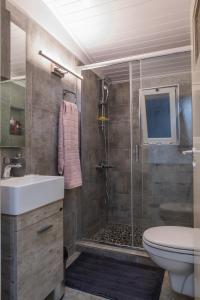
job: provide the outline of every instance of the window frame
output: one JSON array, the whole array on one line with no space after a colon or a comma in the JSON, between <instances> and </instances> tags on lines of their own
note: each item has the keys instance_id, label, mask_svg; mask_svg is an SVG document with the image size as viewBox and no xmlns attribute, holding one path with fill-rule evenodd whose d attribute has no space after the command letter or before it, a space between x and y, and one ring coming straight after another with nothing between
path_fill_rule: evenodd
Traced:
<instances>
[{"instance_id":1,"label":"window frame","mask_svg":"<svg viewBox=\"0 0 200 300\"><path fill-rule=\"evenodd\" d=\"M143 134L143 144L149 145L150 144L157 144L161 145L178 144L178 134L177 121L178 111L176 97L178 85L173 85L175 86L160 87L141 89L140 90L141 113L142 132ZM151 95L155 95L156 94L169 94L170 114L170 119L171 137L169 138L148 138L147 120L146 105L145 96Z\"/></svg>"}]
</instances>

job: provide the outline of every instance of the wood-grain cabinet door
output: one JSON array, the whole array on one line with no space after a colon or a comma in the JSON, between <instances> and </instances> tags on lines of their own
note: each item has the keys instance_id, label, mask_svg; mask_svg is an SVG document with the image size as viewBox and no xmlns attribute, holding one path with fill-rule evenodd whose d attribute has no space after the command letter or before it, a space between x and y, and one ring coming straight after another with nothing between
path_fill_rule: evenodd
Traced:
<instances>
[{"instance_id":1,"label":"wood-grain cabinet door","mask_svg":"<svg viewBox=\"0 0 200 300\"><path fill-rule=\"evenodd\" d=\"M17 233L17 264L18 268L17 273L17 300L25 300L29 299L34 300L43 300L63 279L63 214L61 210L60 212L35 224L27 227Z\"/></svg>"}]
</instances>

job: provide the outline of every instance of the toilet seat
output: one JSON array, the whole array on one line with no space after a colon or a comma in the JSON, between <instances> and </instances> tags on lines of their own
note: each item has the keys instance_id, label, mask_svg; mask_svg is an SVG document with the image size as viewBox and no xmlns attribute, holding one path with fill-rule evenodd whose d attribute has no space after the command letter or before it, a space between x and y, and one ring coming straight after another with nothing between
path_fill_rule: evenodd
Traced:
<instances>
[{"instance_id":1,"label":"toilet seat","mask_svg":"<svg viewBox=\"0 0 200 300\"><path fill-rule=\"evenodd\" d=\"M192 228L187 227L169 226L163 226L159 227L154 227L146 230L143 235L143 242L151 247L162 250L170 252L181 253L186 254L193 255L194 249L194 229Z\"/></svg>"},{"instance_id":2,"label":"toilet seat","mask_svg":"<svg viewBox=\"0 0 200 300\"><path fill-rule=\"evenodd\" d=\"M194 250L189 250L185 249L175 248L164 246L153 243L150 242L143 237L143 243L145 243L147 245L156 249L159 249L167 252L178 253L183 254L194 255Z\"/></svg>"}]
</instances>

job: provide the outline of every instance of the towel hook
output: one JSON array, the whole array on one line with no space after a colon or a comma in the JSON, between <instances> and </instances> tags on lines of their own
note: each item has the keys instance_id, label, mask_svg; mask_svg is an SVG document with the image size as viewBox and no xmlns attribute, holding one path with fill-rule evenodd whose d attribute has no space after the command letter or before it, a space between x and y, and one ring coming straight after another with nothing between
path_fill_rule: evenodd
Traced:
<instances>
[{"instance_id":1,"label":"towel hook","mask_svg":"<svg viewBox=\"0 0 200 300\"><path fill-rule=\"evenodd\" d=\"M75 92L65 89L63 91L63 100L64 98L67 94L71 94L74 95L75 99L75 104L77 104L77 94Z\"/></svg>"}]
</instances>

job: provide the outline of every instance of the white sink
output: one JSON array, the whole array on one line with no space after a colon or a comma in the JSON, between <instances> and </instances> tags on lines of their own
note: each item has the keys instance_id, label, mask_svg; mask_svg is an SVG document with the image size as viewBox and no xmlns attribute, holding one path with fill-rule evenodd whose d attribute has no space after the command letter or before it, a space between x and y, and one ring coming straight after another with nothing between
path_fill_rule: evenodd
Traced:
<instances>
[{"instance_id":1,"label":"white sink","mask_svg":"<svg viewBox=\"0 0 200 300\"><path fill-rule=\"evenodd\" d=\"M64 198L64 178L60 176L54 176L32 175L27 175L23 177L15 177L3 180L1 180L1 213L5 214L14 215L19 215L40 207L51 203Z\"/></svg>"}]
</instances>

